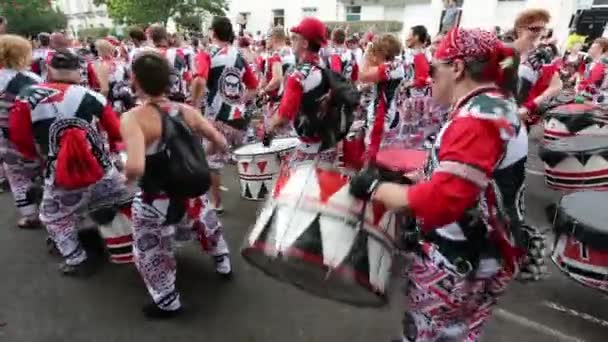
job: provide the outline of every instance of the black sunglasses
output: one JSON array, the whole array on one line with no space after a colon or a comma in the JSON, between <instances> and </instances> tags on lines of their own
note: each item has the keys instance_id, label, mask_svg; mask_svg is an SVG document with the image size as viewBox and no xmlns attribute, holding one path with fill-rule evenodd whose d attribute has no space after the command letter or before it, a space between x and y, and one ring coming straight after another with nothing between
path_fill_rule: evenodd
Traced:
<instances>
[{"instance_id":1,"label":"black sunglasses","mask_svg":"<svg viewBox=\"0 0 608 342\"><path fill-rule=\"evenodd\" d=\"M439 65L450 65L454 62L452 61L444 61L446 62L441 62L431 63L430 65L429 76L433 79L436 74L438 64Z\"/></svg>"},{"instance_id":2,"label":"black sunglasses","mask_svg":"<svg viewBox=\"0 0 608 342\"><path fill-rule=\"evenodd\" d=\"M531 26L526 28L528 29L528 30L534 33L539 33L544 32L546 28L543 26Z\"/></svg>"}]
</instances>

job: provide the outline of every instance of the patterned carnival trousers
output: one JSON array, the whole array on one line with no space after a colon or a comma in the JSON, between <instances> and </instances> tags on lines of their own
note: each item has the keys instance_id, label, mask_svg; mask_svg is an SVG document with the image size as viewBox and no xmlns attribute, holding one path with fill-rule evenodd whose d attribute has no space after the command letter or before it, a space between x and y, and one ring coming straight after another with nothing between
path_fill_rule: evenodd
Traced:
<instances>
[{"instance_id":1,"label":"patterned carnival trousers","mask_svg":"<svg viewBox=\"0 0 608 342\"><path fill-rule=\"evenodd\" d=\"M39 199L33 194L33 190L37 187L41 186L42 177L41 162L38 160L31 160L25 159L12 143L3 137L0 137L0 160L3 160L2 167L3 175L8 182L12 192L16 206L23 218L30 219L35 219L38 215L38 203Z\"/></svg>"},{"instance_id":2,"label":"patterned carnival trousers","mask_svg":"<svg viewBox=\"0 0 608 342\"><path fill-rule=\"evenodd\" d=\"M77 226L82 220L83 215L96 210L116 207L123 205L131 200L132 195L127 188L124 176L113 167L106 172L103 178L94 184L81 189L68 190L55 185L53 177L48 177L45 181L43 189L43 197L40 209L40 219L47 229L50 238L52 239L68 265L76 265L86 260L87 256L78 239Z\"/></svg>"},{"instance_id":3,"label":"patterned carnival trousers","mask_svg":"<svg viewBox=\"0 0 608 342\"><path fill-rule=\"evenodd\" d=\"M449 261L432 246L425 244L426 253L416 254L412 253L408 255L409 266L407 270L405 289L406 298L406 310L402 319L403 327L402 336L404 342L473 342L479 340L483 326L491 316L491 311L498 299L504 292L507 286L514 277L513 273L508 271L495 259L482 259L478 268L474 274L463 275L458 273Z\"/></svg>"},{"instance_id":4,"label":"patterned carnival trousers","mask_svg":"<svg viewBox=\"0 0 608 342\"><path fill-rule=\"evenodd\" d=\"M132 215L134 234L134 255L136 265L154 302L163 310L176 310L181 306L179 294L175 286L176 278L176 260L173 252L174 236L180 240L198 239L204 251L215 257L229 254L229 250L223 236L221 223L218 218L216 212L211 206L206 195L187 201L186 212L179 223L170 226L166 221L170 207L170 199L163 195L151 195L141 192L134 198L132 209Z\"/></svg>"}]
</instances>

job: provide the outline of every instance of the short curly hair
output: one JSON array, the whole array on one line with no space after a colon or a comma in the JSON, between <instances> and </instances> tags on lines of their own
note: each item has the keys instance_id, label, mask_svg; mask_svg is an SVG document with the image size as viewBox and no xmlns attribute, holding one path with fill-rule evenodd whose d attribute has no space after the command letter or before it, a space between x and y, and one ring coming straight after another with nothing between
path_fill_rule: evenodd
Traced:
<instances>
[{"instance_id":1,"label":"short curly hair","mask_svg":"<svg viewBox=\"0 0 608 342\"><path fill-rule=\"evenodd\" d=\"M385 60L391 60L400 54L402 50L402 46L398 38L391 34L385 34L380 37L375 39L372 45L370 50L371 54L376 56L381 57Z\"/></svg>"},{"instance_id":2,"label":"short curly hair","mask_svg":"<svg viewBox=\"0 0 608 342\"><path fill-rule=\"evenodd\" d=\"M8 34L6 35L0 35L0 64L7 68L17 70L24 70L28 68L31 62L32 50L32 44L26 39L17 35Z\"/></svg>"}]
</instances>

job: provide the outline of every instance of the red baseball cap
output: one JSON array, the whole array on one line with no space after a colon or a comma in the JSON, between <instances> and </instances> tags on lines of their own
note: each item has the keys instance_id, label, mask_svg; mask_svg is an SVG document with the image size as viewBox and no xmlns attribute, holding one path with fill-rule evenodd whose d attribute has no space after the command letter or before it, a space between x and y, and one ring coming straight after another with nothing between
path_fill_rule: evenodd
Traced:
<instances>
[{"instance_id":1,"label":"red baseball cap","mask_svg":"<svg viewBox=\"0 0 608 342\"><path fill-rule=\"evenodd\" d=\"M325 25L319 20L311 17L307 17L302 20L298 26L292 28L291 31L293 33L299 34L307 40L313 42L323 45L327 45L327 30Z\"/></svg>"}]
</instances>

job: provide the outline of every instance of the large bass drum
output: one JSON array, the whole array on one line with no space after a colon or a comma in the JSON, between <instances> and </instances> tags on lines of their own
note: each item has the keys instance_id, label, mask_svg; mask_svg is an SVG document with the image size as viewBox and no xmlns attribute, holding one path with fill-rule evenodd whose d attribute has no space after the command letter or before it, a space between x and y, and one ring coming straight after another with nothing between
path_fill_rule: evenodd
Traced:
<instances>
[{"instance_id":1,"label":"large bass drum","mask_svg":"<svg viewBox=\"0 0 608 342\"><path fill-rule=\"evenodd\" d=\"M569 194L563 197L557 210L554 222L554 227L556 234L556 239L552 257L553 262L564 272L573 279L587 286L608 292L608 225L608 213L605 209L608 198L608 192L581 192Z\"/></svg>"},{"instance_id":2,"label":"large bass drum","mask_svg":"<svg viewBox=\"0 0 608 342\"><path fill-rule=\"evenodd\" d=\"M387 291L393 259L396 224L394 214L388 211L379 203L367 203L356 199L349 194L349 176L338 169L320 166L312 162L300 164L283 172L277 181L273 194L259 215L256 223L245 239L242 255L250 263L276 279L290 283L314 295L359 306L379 306L387 303Z\"/></svg>"}]
</instances>

